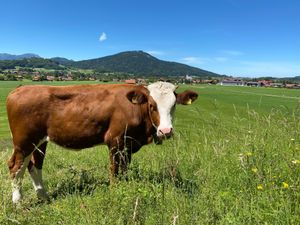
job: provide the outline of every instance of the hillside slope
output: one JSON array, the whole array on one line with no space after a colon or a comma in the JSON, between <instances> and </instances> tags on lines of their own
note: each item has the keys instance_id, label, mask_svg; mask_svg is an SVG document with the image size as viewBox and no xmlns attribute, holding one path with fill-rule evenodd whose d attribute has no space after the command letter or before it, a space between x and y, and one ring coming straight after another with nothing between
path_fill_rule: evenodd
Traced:
<instances>
[{"instance_id":1,"label":"hillside slope","mask_svg":"<svg viewBox=\"0 0 300 225\"><path fill-rule=\"evenodd\" d=\"M120 72L148 76L181 76L188 75L192 76L211 77L209 76L217 77L221 75L215 73L204 70L194 67L179 63L160 60L154 57L149 54L142 51L129 51L127 52L123 52L113 55L100 58L93 59L74 62L74 61L60 62L65 65L83 69L94 69L99 71Z\"/></svg>"},{"instance_id":2,"label":"hillside slope","mask_svg":"<svg viewBox=\"0 0 300 225\"><path fill-rule=\"evenodd\" d=\"M40 58L40 56L36 54L28 53L20 55L16 55L4 53L0 53L0 60L18 60L22 59L35 58Z\"/></svg>"}]
</instances>

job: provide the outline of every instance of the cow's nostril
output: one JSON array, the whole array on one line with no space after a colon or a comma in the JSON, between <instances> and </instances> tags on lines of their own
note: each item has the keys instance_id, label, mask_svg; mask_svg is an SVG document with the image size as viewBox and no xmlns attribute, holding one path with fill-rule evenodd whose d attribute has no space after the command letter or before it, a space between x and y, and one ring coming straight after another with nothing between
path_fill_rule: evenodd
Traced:
<instances>
[{"instance_id":1,"label":"cow's nostril","mask_svg":"<svg viewBox=\"0 0 300 225\"><path fill-rule=\"evenodd\" d=\"M159 129L159 136L169 137L172 136L172 128L162 128L164 129Z\"/></svg>"}]
</instances>

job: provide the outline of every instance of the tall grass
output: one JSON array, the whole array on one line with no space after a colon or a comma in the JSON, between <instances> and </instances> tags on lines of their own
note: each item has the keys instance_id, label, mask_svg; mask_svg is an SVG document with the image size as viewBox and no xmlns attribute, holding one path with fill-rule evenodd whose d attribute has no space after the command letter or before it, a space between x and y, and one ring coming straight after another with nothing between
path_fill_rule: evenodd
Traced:
<instances>
[{"instance_id":1,"label":"tall grass","mask_svg":"<svg viewBox=\"0 0 300 225\"><path fill-rule=\"evenodd\" d=\"M200 99L190 107L178 106L174 123L176 134L172 139L160 145L147 145L134 155L127 180L121 179L111 187L108 183L108 151L104 145L78 152L67 151L53 144L49 144L44 169L44 178L52 203L40 203L36 198L28 176L25 176L23 189L24 199L21 206L16 207L11 204L11 192L6 163L11 151L11 142L6 137L0 152L0 197L2 203L0 207L0 221L4 224L262 224L300 224L300 195L299 188L300 156L300 111L297 97L299 92L289 91L284 95L296 98L285 98L266 96L270 94L280 96L284 90L269 89L229 88L209 86L191 87L200 92ZM243 92L253 92L253 94L243 94Z\"/></svg>"}]
</instances>

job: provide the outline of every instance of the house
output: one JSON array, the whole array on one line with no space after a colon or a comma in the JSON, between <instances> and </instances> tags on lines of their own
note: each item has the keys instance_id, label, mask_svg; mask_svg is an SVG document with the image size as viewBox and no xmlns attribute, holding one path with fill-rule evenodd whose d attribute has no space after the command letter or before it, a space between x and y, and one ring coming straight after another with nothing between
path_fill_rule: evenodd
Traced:
<instances>
[{"instance_id":1,"label":"house","mask_svg":"<svg viewBox=\"0 0 300 225\"><path fill-rule=\"evenodd\" d=\"M72 76L68 76L64 78L64 81L73 81L73 80Z\"/></svg>"},{"instance_id":2,"label":"house","mask_svg":"<svg viewBox=\"0 0 300 225\"><path fill-rule=\"evenodd\" d=\"M137 82L138 84L142 85L146 85L147 83L145 79L139 78L138 77Z\"/></svg>"},{"instance_id":3,"label":"house","mask_svg":"<svg viewBox=\"0 0 300 225\"><path fill-rule=\"evenodd\" d=\"M272 83L271 86L272 87L280 88L284 86L283 83Z\"/></svg>"},{"instance_id":4,"label":"house","mask_svg":"<svg viewBox=\"0 0 300 225\"><path fill-rule=\"evenodd\" d=\"M266 87L270 87L272 83L272 81L268 80L259 80L261 81L257 81L261 83L261 86Z\"/></svg>"},{"instance_id":5,"label":"house","mask_svg":"<svg viewBox=\"0 0 300 225\"><path fill-rule=\"evenodd\" d=\"M124 83L129 84L136 84L136 80L134 79L128 79L124 81L126 82Z\"/></svg>"},{"instance_id":6,"label":"house","mask_svg":"<svg viewBox=\"0 0 300 225\"><path fill-rule=\"evenodd\" d=\"M186 75L185 77L185 81L186 80L190 82L193 80L192 76Z\"/></svg>"},{"instance_id":7,"label":"house","mask_svg":"<svg viewBox=\"0 0 300 225\"><path fill-rule=\"evenodd\" d=\"M23 80L23 76L22 75L18 75L14 77L17 79L15 80L22 81Z\"/></svg>"},{"instance_id":8,"label":"house","mask_svg":"<svg viewBox=\"0 0 300 225\"><path fill-rule=\"evenodd\" d=\"M225 86L244 86L245 84L246 83L242 80L238 79L225 79L221 81L220 84L220 85Z\"/></svg>"},{"instance_id":9,"label":"house","mask_svg":"<svg viewBox=\"0 0 300 225\"><path fill-rule=\"evenodd\" d=\"M251 82L247 82L246 85L246 86L257 87L261 87L262 85L262 83L261 82L249 81Z\"/></svg>"},{"instance_id":10,"label":"house","mask_svg":"<svg viewBox=\"0 0 300 225\"><path fill-rule=\"evenodd\" d=\"M41 76L39 75L34 75L32 79L32 81L41 81Z\"/></svg>"},{"instance_id":11,"label":"house","mask_svg":"<svg viewBox=\"0 0 300 225\"><path fill-rule=\"evenodd\" d=\"M294 89L300 89L300 84L287 84L286 83L285 88Z\"/></svg>"},{"instance_id":12,"label":"house","mask_svg":"<svg viewBox=\"0 0 300 225\"><path fill-rule=\"evenodd\" d=\"M54 78L56 77L47 75L46 78L47 81L54 81L56 79Z\"/></svg>"}]
</instances>

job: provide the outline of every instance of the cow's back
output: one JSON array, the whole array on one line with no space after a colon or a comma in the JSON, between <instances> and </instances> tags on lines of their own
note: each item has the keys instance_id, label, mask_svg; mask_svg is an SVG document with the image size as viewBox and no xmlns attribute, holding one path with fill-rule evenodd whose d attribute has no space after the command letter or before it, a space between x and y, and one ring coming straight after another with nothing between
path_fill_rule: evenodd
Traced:
<instances>
[{"instance_id":1,"label":"cow's back","mask_svg":"<svg viewBox=\"0 0 300 225\"><path fill-rule=\"evenodd\" d=\"M80 149L88 147L104 142L104 137L109 127L111 119L115 110L115 98L118 90L114 90L114 85L81 85L77 86L70 86L62 88L51 88L50 102L51 108L49 112L47 130L47 134L51 140L58 144L68 148L76 149ZM122 105L118 105L118 109L122 107Z\"/></svg>"}]
</instances>

